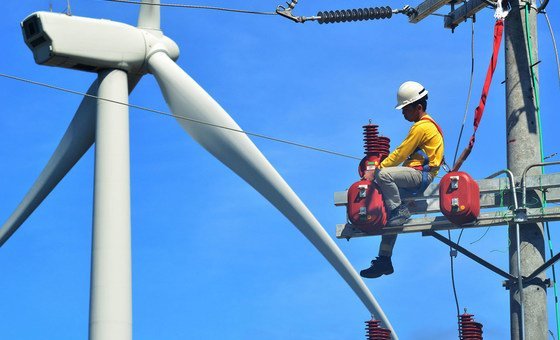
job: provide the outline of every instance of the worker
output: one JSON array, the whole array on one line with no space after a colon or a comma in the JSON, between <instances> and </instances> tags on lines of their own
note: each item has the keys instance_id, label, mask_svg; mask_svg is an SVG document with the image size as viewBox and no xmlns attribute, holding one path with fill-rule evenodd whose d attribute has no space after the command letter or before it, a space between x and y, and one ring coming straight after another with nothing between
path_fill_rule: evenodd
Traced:
<instances>
[{"instance_id":1,"label":"worker","mask_svg":"<svg viewBox=\"0 0 560 340\"><path fill-rule=\"evenodd\" d=\"M388 216L386 226L399 226L404 224L411 216L406 204L401 201L399 190L408 191L412 194L424 191L428 185L436 176L443 162L444 152L443 135L438 125L427 113L428 92L419 82L407 81L400 86L397 93L397 104L395 109L401 110L405 119L413 124L403 142L380 163L378 169L367 171L363 178L370 180L375 179L382 194ZM361 271L360 276L367 278L374 278L394 273L391 258L397 235L383 235L379 249L379 256L372 260L370 267ZM402 162L404 166L399 166Z\"/></svg>"}]
</instances>

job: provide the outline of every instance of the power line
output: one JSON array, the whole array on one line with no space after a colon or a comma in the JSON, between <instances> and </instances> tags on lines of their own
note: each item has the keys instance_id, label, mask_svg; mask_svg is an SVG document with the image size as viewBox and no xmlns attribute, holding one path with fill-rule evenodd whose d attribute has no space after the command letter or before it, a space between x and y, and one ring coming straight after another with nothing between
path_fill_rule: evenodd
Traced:
<instances>
[{"instance_id":1,"label":"power line","mask_svg":"<svg viewBox=\"0 0 560 340\"><path fill-rule=\"evenodd\" d=\"M474 13L472 18L471 35L471 68L469 85L467 98L463 120L461 127L460 132L457 143L454 156L453 163L455 165L456 161L458 150L461 140L468 112L468 107L470 102L474 73L475 60L474 53L474 48L475 26L475 18Z\"/></svg>"},{"instance_id":2,"label":"power line","mask_svg":"<svg viewBox=\"0 0 560 340\"><path fill-rule=\"evenodd\" d=\"M482 236L481 236L476 240L470 243L471 245L478 242L484 238L490 229L490 227L488 227L485 231Z\"/></svg>"},{"instance_id":3,"label":"power line","mask_svg":"<svg viewBox=\"0 0 560 340\"><path fill-rule=\"evenodd\" d=\"M471 96L475 63L474 52L475 23L475 17L474 13L472 18L471 35L471 67L469 87L468 92L464 116L458 139L453 161L453 164L455 164L458 150L466 121L468 110L468 108ZM460 318L460 312L459 301L456 286L455 280L454 259L454 252L450 246L450 268L451 274L452 286L456 307L457 317ZM460 234L458 238L457 244L459 244L464 230L462 228ZM451 241L451 234L448 229L448 237Z\"/></svg>"},{"instance_id":4,"label":"power line","mask_svg":"<svg viewBox=\"0 0 560 340\"><path fill-rule=\"evenodd\" d=\"M252 132L248 132L240 129L236 129L224 126L177 115L167 112L149 108L137 105L99 97L98 96L53 85L35 81L11 75L0 73L0 77L11 79L64 92L83 96L104 101L126 106L133 108L166 116L195 123L245 134L249 136L260 138L303 148L316 151L356 160L360 160L361 158L321 148L311 146L287 140Z\"/></svg>"},{"instance_id":5,"label":"power line","mask_svg":"<svg viewBox=\"0 0 560 340\"><path fill-rule=\"evenodd\" d=\"M124 0L103 0L107 2L123 3L127 4L144 5L156 6L165 7L171 7L193 9L201 9L222 11L240 13L248 14L267 15L277 15L277 12L267 12L247 10L235 9L219 7L199 5L190 5L180 4L162 3L158 4L148 3L143 3L138 1Z\"/></svg>"},{"instance_id":6,"label":"power line","mask_svg":"<svg viewBox=\"0 0 560 340\"><path fill-rule=\"evenodd\" d=\"M455 278L454 267L454 256L456 256L456 251L454 252L450 245L449 250L450 248L450 261L451 279L453 292L456 306L457 317L459 318L460 312L460 310L458 296L456 288ZM451 240L451 233L449 229L448 232L448 239ZM458 244L460 240L460 235L457 244ZM461 235L462 235L463 230L461 230Z\"/></svg>"},{"instance_id":7,"label":"power line","mask_svg":"<svg viewBox=\"0 0 560 340\"><path fill-rule=\"evenodd\" d=\"M560 64L559 55L556 42L551 23L548 16L546 12L544 12L544 14L551 37L552 42L555 55L557 68L558 77L559 85L560 83Z\"/></svg>"}]
</instances>

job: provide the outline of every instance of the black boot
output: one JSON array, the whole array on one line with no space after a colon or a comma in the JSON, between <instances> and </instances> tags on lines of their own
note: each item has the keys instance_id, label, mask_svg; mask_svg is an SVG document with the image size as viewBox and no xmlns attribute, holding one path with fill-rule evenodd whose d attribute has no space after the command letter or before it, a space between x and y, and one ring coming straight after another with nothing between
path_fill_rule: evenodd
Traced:
<instances>
[{"instance_id":1,"label":"black boot","mask_svg":"<svg viewBox=\"0 0 560 340\"><path fill-rule=\"evenodd\" d=\"M396 208L392 210L387 221L386 226L398 226L402 225L409 219L411 215L406 205L405 204L401 204Z\"/></svg>"},{"instance_id":2,"label":"black boot","mask_svg":"<svg viewBox=\"0 0 560 340\"><path fill-rule=\"evenodd\" d=\"M371 265L369 268L365 269L360 272L360 276L367 278L375 278L379 277L383 275L388 275L393 273L394 271L391 260L391 257L385 256L380 256L375 259L371 261Z\"/></svg>"}]
</instances>

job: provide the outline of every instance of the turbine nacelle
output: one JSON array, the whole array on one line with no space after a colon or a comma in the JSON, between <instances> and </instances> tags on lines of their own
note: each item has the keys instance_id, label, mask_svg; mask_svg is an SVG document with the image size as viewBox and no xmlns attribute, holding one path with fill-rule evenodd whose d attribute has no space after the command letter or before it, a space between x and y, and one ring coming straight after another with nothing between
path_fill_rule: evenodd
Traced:
<instances>
[{"instance_id":1,"label":"turbine nacelle","mask_svg":"<svg viewBox=\"0 0 560 340\"><path fill-rule=\"evenodd\" d=\"M162 34L160 30L148 29L142 29L129 25L108 20L81 17L49 12L35 12L26 18L21 24L25 42L32 51L37 64L67 68L92 72L97 72L104 69L118 69L123 70L130 74L140 74L147 73L147 59L155 53L161 51L167 54L172 60L177 60L179 55L179 49L176 43Z\"/></svg>"}]
</instances>

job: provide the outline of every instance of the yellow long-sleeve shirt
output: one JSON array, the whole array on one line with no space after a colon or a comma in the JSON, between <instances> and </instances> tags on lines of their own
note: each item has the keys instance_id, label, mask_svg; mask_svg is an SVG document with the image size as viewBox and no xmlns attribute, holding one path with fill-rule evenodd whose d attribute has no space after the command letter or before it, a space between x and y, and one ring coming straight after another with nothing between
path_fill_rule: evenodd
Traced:
<instances>
[{"instance_id":1,"label":"yellow long-sleeve shirt","mask_svg":"<svg viewBox=\"0 0 560 340\"><path fill-rule=\"evenodd\" d=\"M424 160L422 156L417 153L413 153L418 147L425 152L429 159L429 166L434 169L430 172L434 179L438 172L444 156L444 146L443 137L438 130L435 124L428 120L433 118L426 114L423 118L427 117L429 119L422 119L413 124L407 136L401 144L392 152L388 156L380 165L380 168L397 166L404 162L404 166L414 167L423 165ZM411 159L406 159L412 154Z\"/></svg>"}]
</instances>

